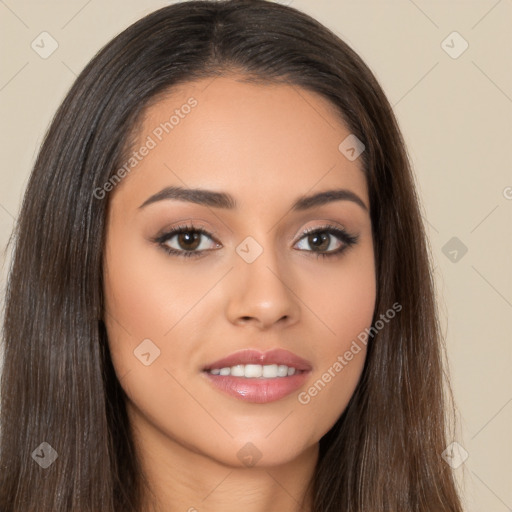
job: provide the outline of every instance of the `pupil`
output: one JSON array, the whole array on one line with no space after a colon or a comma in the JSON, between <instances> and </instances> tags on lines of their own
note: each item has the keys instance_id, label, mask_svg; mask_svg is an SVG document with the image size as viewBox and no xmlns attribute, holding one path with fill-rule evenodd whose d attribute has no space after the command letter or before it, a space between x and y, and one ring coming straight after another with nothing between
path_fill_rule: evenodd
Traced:
<instances>
[{"instance_id":1,"label":"pupil","mask_svg":"<svg viewBox=\"0 0 512 512\"><path fill-rule=\"evenodd\" d=\"M328 237L328 235L324 233L325 234L315 234L310 236L310 243L316 247L321 247L327 240L327 246L322 249L326 250L329 244Z\"/></svg>"}]
</instances>

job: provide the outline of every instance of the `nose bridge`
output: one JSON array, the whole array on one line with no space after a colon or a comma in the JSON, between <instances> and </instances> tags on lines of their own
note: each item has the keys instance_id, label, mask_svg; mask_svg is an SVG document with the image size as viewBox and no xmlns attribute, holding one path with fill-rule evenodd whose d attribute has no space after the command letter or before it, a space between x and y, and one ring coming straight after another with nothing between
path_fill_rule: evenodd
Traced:
<instances>
[{"instance_id":1,"label":"nose bridge","mask_svg":"<svg viewBox=\"0 0 512 512\"><path fill-rule=\"evenodd\" d=\"M290 321L298 315L297 299L291 289L291 273L285 259L280 257L278 244L273 241L273 231L267 233L246 237L235 249L239 260L236 265L236 269L233 276L228 313L232 321L250 318L267 326L285 317Z\"/></svg>"}]
</instances>

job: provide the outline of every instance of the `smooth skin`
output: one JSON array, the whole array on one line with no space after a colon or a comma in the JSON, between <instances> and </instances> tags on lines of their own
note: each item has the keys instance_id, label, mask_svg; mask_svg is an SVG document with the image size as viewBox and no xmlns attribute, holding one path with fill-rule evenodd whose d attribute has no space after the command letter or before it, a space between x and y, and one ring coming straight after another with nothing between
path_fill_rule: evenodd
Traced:
<instances>
[{"instance_id":1,"label":"smooth skin","mask_svg":"<svg viewBox=\"0 0 512 512\"><path fill-rule=\"evenodd\" d=\"M161 511L231 511L258 512L311 510L311 495L304 495L317 461L319 440L334 424L348 404L362 371L366 352L365 347L306 404L299 403L298 394L308 390L346 352L359 333L371 325L376 296L375 265L367 185L359 159L350 162L337 148L350 133L327 100L316 94L294 86L243 83L239 74L181 84L148 108L132 150L137 150L151 137L157 143L110 193L104 264L105 319L114 369L128 397L128 411L143 466ZM205 365L246 347L262 351L282 347L311 362L312 372L303 388L277 401L261 404L249 403L227 395L212 386L201 370ZM150 197L168 186L205 189L231 194L238 206L230 210L170 198L139 207ZM338 188L349 189L363 201L365 208L350 200L338 200L295 213L290 206L301 196ZM358 241L335 257L318 257L345 245L337 236L326 234L326 243L315 245L315 237L302 235L307 228L322 228L330 223L358 237ZM208 231L194 244L191 238L175 235L161 245L153 239L183 223ZM192 97L198 102L159 142L154 131ZM235 249L249 236L264 250L251 264L244 260ZM148 338L161 352L149 366L136 357L137 347ZM253 467L247 464L238 454L242 447L262 456ZM165 246L181 251L203 251L199 258L167 254Z\"/></svg>"}]
</instances>

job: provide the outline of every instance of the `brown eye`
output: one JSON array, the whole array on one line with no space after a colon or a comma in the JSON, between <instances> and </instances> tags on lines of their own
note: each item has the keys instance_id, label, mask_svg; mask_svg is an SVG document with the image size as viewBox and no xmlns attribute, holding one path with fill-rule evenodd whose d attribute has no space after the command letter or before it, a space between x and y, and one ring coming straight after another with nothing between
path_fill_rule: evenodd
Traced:
<instances>
[{"instance_id":1,"label":"brown eye","mask_svg":"<svg viewBox=\"0 0 512 512\"><path fill-rule=\"evenodd\" d=\"M195 232L189 231L191 232L186 232L178 234L177 237L178 244L182 249L187 250L195 250L200 244L201 239L202 235Z\"/></svg>"},{"instance_id":2,"label":"brown eye","mask_svg":"<svg viewBox=\"0 0 512 512\"><path fill-rule=\"evenodd\" d=\"M213 240L212 235L202 228L191 226L179 226L155 239L154 242L158 244L169 254L186 257L191 256L200 256L208 250L220 245ZM213 243L211 247L206 246L198 250L203 244L203 239L210 239Z\"/></svg>"},{"instance_id":3,"label":"brown eye","mask_svg":"<svg viewBox=\"0 0 512 512\"><path fill-rule=\"evenodd\" d=\"M350 234L346 231L335 226L328 225L320 228L311 229L304 232L300 242L304 240L306 245L313 249L309 250L308 252L316 253L317 257L327 257L339 255L347 249L357 243L359 236ZM332 239L338 239L338 246L333 248L332 246L336 243Z\"/></svg>"},{"instance_id":4,"label":"brown eye","mask_svg":"<svg viewBox=\"0 0 512 512\"><path fill-rule=\"evenodd\" d=\"M324 233L314 233L316 234L309 235L307 239L311 247L317 248L321 251L325 251L329 249L331 235Z\"/></svg>"}]
</instances>

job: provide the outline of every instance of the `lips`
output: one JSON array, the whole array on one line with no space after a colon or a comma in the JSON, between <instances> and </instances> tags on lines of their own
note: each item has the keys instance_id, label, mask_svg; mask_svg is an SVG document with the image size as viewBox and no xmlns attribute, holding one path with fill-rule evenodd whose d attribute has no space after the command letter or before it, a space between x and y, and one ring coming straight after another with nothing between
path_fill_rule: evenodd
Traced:
<instances>
[{"instance_id":1,"label":"lips","mask_svg":"<svg viewBox=\"0 0 512 512\"><path fill-rule=\"evenodd\" d=\"M277 364L278 365L285 365L301 371L308 371L312 370L312 365L306 360L287 350L281 349L274 349L263 353L256 350L248 349L244 349L231 354L224 358L215 361L203 367L202 370L206 371L214 369L220 369L233 366L250 364L265 365Z\"/></svg>"},{"instance_id":2,"label":"lips","mask_svg":"<svg viewBox=\"0 0 512 512\"><path fill-rule=\"evenodd\" d=\"M202 375L213 388L219 390L223 393L242 401L259 404L264 404L276 401L288 397L302 387L311 376L312 366L310 362L287 350L281 349L274 349L264 353L251 349L245 349L213 362L203 368ZM288 370L288 375L277 376L271 375L258 377L246 375L249 365L258 365L263 369L275 365ZM245 366L245 376L225 375L219 374L219 369ZM276 368L272 369L274 375ZM251 368L251 372L256 368Z\"/></svg>"}]
</instances>

